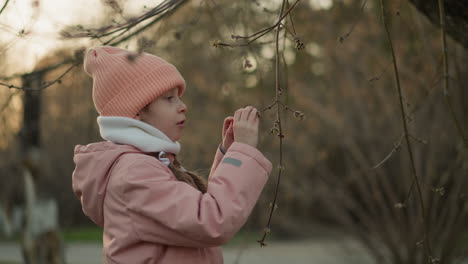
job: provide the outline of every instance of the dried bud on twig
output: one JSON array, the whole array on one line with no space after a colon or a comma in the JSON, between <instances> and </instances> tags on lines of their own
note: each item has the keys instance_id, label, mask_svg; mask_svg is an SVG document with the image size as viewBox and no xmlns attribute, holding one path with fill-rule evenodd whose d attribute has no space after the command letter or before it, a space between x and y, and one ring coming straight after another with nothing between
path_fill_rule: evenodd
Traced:
<instances>
[{"instance_id":1,"label":"dried bud on twig","mask_svg":"<svg viewBox=\"0 0 468 264\"><path fill-rule=\"evenodd\" d=\"M142 37L137 40L137 50L140 54L146 50L148 50L152 48L155 44L155 41L148 39L150 38L144 37Z\"/></svg>"},{"instance_id":2,"label":"dried bud on twig","mask_svg":"<svg viewBox=\"0 0 468 264\"><path fill-rule=\"evenodd\" d=\"M119 3L115 0L105 0L103 1L105 5L107 5L111 8L116 12L120 14L123 12L123 11Z\"/></svg>"},{"instance_id":3,"label":"dried bud on twig","mask_svg":"<svg viewBox=\"0 0 468 264\"><path fill-rule=\"evenodd\" d=\"M396 203L394 206L395 208L400 209L404 208L407 206L403 203Z\"/></svg>"},{"instance_id":4,"label":"dried bud on twig","mask_svg":"<svg viewBox=\"0 0 468 264\"><path fill-rule=\"evenodd\" d=\"M445 192L445 188L443 187L439 187L437 188L433 188L432 191L440 195L440 196L444 196Z\"/></svg>"},{"instance_id":5,"label":"dried bud on twig","mask_svg":"<svg viewBox=\"0 0 468 264\"><path fill-rule=\"evenodd\" d=\"M220 45L222 42L218 40L214 41L211 41L211 46L213 46L217 48L218 48L222 45Z\"/></svg>"},{"instance_id":6,"label":"dried bud on twig","mask_svg":"<svg viewBox=\"0 0 468 264\"><path fill-rule=\"evenodd\" d=\"M300 111L294 111L293 114L295 118L299 120L303 120L304 118L304 113Z\"/></svg>"},{"instance_id":7,"label":"dried bud on twig","mask_svg":"<svg viewBox=\"0 0 468 264\"><path fill-rule=\"evenodd\" d=\"M77 61L83 61L84 56L85 52L85 48L79 48L81 49L77 49L74 54L74 56Z\"/></svg>"},{"instance_id":8,"label":"dried bud on twig","mask_svg":"<svg viewBox=\"0 0 468 264\"><path fill-rule=\"evenodd\" d=\"M297 50L301 50L305 48L305 46L303 42L298 38L295 38L295 47Z\"/></svg>"},{"instance_id":9,"label":"dried bud on twig","mask_svg":"<svg viewBox=\"0 0 468 264\"><path fill-rule=\"evenodd\" d=\"M421 240L416 243L416 247L421 248L423 246L424 242L424 240Z\"/></svg>"},{"instance_id":10,"label":"dried bud on twig","mask_svg":"<svg viewBox=\"0 0 468 264\"><path fill-rule=\"evenodd\" d=\"M249 59L245 59L244 64L244 68L247 69L252 67L253 66L250 61Z\"/></svg>"},{"instance_id":11,"label":"dried bud on twig","mask_svg":"<svg viewBox=\"0 0 468 264\"><path fill-rule=\"evenodd\" d=\"M273 210L277 210L278 208L277 202L276 204L275 202L275 206ZM272 203L270 201L269 206L270 209L272 207Z\"/></svg>"}]
</instances>

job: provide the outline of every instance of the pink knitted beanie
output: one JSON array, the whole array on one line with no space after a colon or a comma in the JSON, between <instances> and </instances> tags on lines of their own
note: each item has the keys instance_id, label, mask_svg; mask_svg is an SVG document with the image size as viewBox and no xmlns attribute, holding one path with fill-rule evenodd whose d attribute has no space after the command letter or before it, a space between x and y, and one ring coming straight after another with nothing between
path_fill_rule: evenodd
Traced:
<instances>
[{"instance_id":1,"label":"pink knitted beanie","mask_svg":"<svg viewBox=\"0 0 468 264\"><path fill-rule=\"evenodd\" d=\"M118 116L134 118L139 111L159 96L169 90L175 87L179 87L179 96L182 95L185 89L185 82L182 76L174 66L161 58L147 53L138 54L127 50L109 46L90 48L86 53L84 60L84 71L93 78L93 98L94 104L98 112L102 116Z\"/></svg>"}]
</instances>

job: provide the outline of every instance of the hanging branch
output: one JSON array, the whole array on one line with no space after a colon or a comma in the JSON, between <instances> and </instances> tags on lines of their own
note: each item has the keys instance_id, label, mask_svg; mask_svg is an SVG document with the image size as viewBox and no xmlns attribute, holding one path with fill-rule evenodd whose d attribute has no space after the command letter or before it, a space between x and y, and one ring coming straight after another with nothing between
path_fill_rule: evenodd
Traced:
<instances>
[{"instance_id":1,"label":"hanging branch","mask_svg":"<svg viewBox=\"0 0 468 264\"><path fill-rule=\"evenodd\" d=\"M4 111L9 104L10 102L13 98L15 96L20 92L18 91L17 91L10 93L10 94L7 99L5 103L0 108L0 114Z\"/></svg>"},{"instance_id":2,"label":"hanging branch","mask_svg":"<svg viewBox=\"0 0 468 264\"><path fill-rule=\"evenodd\" d=\"M384 0L380 0L381 10L381 14L385 31L387 37L388 43L392 58L397 91L399 99L400 110L401 114L401 118L404 130L404 134L411 165L411 169L413 177L413 182L415 186L416 184L422 215L422 220L424 228L424 244L426 252L430 259L433 260L432 250L430 245L428 225L427 224L425 208L422 193L419 179L417 175L416 170L412 148L411 142L410 142L405 110L403 100L402 91L400 83L399 73L395 53L391 36L387 23L387 19L385 7ZM412 190L413 185L412 183L410 190Z\"/></svg>"},{"instance_id":3,"label":"hanging branch","mask_svg":"<svg viewBox=\"0 0 468 264\"><path fill-rule=\"evenodd\" d=\"M229 47L242 47L250 45L252 43L258 39L262 37L273 30L273 29L278 28L278 31L281 26L281 22L295 7L300 1L301 0L296 0L296 2L291 6L287 9L287 11L281 14L277 22L271 26L257 32L253 34L248 36L244 36L232 35L231 37L234 39L248 39L253 38L253 39L245 43L239 44L230 44L219 41L215 41L215 42L211 44L216 47L224 46Z\"/></svg>"},{"instance_id":4,"label":"hanging branch","mask_svg":"<svg viewBox=\"0 0 468 264\"><path fill-rule=\"evenodd\" d=\"M282 172L284 170L283 161L283 140L284 136L281 119L281 110L284 110L292 112L294 117L300 120L304 119L304 114L300 111L293 110L282 102L281 101L282 88L280 87L279 70L280 59L279 42L280 37L279 34L281 29L285 29L284 39L285 41L288 30L285 23L281 23L289 14L293 28L293 32L288 32L293 36L296 43L295 48L299 50L303 49L304 45L296 35L294 25L292 21L291 12L297 5L300 0L296 0L293 5L289 6L289 2L287 0L283 0L281 5L279 17L276 23L251 35L243 36L232 35L232 39L252 39L244 44L230 44L219 41L212 42L212 46L217 47L242 47L247 46L276 28L275 43L275 90L276 92L275 101L264 109L259 111L259 115L265 111L270 110L275 106L277 114L273 127L270 132L277 135L279 139L279 157L278 174L274 197L273 201L270 205L270 209L269 218L266 226L264 229L263 237L256 241L262 246L266 246L265 239L271 232L271 222L273 213L277 207L276 200L277 202L279 188Z\"/></svg>"},{"instance_id":5,"label":"hanging branch","mask_svg":"<svg viewBox=\"0 0 468 264\"><path fill-rule=\"evenodd\" d=\"M55 79L51 81L45 82L38 88L35 89L27 87L21 87L10 84L8 84L0 82L0 86L4 86L9 88L11 89L15 89L27 91L36 91L43 90L51 86L56 83L61 83L63 77L71 71L72 69L81 64L81 61L73 61L74 63L63 72L60 76ZM52 70L56 69L61 66L66 65L65 63L61 63L57 64L52 66L53 67L48 67L44 69L42 69L25 74L21 75L23 76L41 73L48 72ZM7 77L8 79L12 77Z\"/></svg>"},{"instance_id":6,"label":"hanging branch","mask_svg":"<svg viewBox=\"0 0 468 264\"><path fill-rule=\"evenodd\" d=\"M170 11L189 1L181 0L166 0L161 3L157 6L145 13L137 17L132 18L128 19L126 23L119 24L119 23L114 24L94 29L87 29L80 25L70 27L61 31L62 37L67 38L86 38L99 39L116 34L119 36L127 32L131 29L143 22L153 17L158 15L163 16Z\"/></svg>"},{"instance_id":7,"label":"hanging branch","mask_svg":"<svg viewBox=\"0 0 468 264\"><path fill-rule=\"evenodd\" d=\"M25 75L38 74L43 74L56 69L64 65L69 64L75 62L75 59L69 59L69 58L59 63L51 65L41 68L35 70L31 72L16 74L9 76L1 77L0 75L0 80L3 80L8 81L14 79L20 78ZM79 51L78 50L75 54L75 57L80 56Z\"/></svg>"},{"instance_id":8,"label":"hanging branch","mask_svg":"<svg viewBox=\"0 0 468 264\"><path fill-rule=\"evenodd\" d=\"M468 142L466 138L462 128L456 116L453 106L451 102L451 98L449 92L449 81L448 58L447 51L446 36L445 13L444 4L444 0L438 0L440 18L441 36L442 52L443 56L444 76L444 81L443 90L445 101L449 109L454 122L455 122L456 126L463 141L465 148L468 148Z\"/></svg>"},{"instance_id":9,"label":"hanging branch","mask_svg":"<svg viewBox=\"0 0 468 264\"><path fill-rule=\"evenodd\" d=\"M434 88L437 86L442 79L441 77L437 77L433 83L426 92L426 94L422 100L414 106L409 115L410 116L414 115L424 104ZM381 161L376 165L372 167L372 169L376 169L383 165L383 164L391 158L394 153L398 152L401 148L401 144L404 137L404 132L403 132L398 141L398 142L387 156ZM375 77L369 80L369 82L378 81L383 74L382 72L378 77ZM384 73L385 72L387 67L393 63L389 62L391 63L386 66ZM410 120L409 123L411 122Z\"/></svg>"},{"instance_id":10,"label":"hanging branch","mask_svg":"<svg viewBox=\"0 0 468 264\"><path fill-rule=\"evenodd\" d=\"M167 15L172 13L186 2L185 0L167 0L137 18L131 19L126 24L118 25L112 25L93 30L84 28L80 26L74 30L84 31L74 34L71 33L66 30L61 31L62 36L68 38L80 38L84 37L89 38L95 38L99 39L103 37L111 35L118 32L121 32L114 36L109 40L105 42L101 41L103 45L115 46L123 42L128 40L138 34L143 32L158 22ZM67 59L59 63L27 73L15 74L11 76L0 77L0 80L8 81L13 79L20 78L25 75L40 73L44 74L63 66L71 63L72 65L68 68L56 79L46 82L39 88L34 90L43 90L57 83L61 84L61 79L74 68L82 63L84 53L84 49L80 49L75 52L75 58L71 59ZM154 16L158 16L147 24L130 34L123 36L127 32L144 21ZM28 90L28 88L2 82L0 82L0 86L6 87L10 89ZM2 110L6 108L11 100L6 100L7 103L2 106ZM0 12L5 8L9 0L7 0ZM122 36L122 38L117 39Z\"/></svg>"},{"instance_id":11,"label":"hanging branch","mask_svg":"<svg viewBox=\"0 0 468 264\"><path fill-rule=\"evenodd\" d=\"M163 14L157 17L147 24L143 26L134 32L125 36L118 40L114 41L116 39L123 35L131 29L130 27L126 29L120 33L104 43L104 45L116 46L121 43L124 42L146 30L161 20L161 19L166 18L166 15L169 15L174 13L177 9L181 7L183 3L176 5L171 8L166 10Z\"/></svg>"},{"instance_id":12,"label":"hanging branch","mask_svg":"<svg viewBox=\"0 0 468 264\"><path fill-rule=\"evenodd\" d=\"M6 0L4 4L0 10L0 14L4 11L9 2L9 0Z\"/></svg>"},{"instance_id":13,"label":"hanging branch","mask_svg":"<svg viewBox=\"0 0 468 264\"><path fill-rule=\"evenodd\" d=\"M263 237L257 241L261 246L266 246L265 241L266 237L270 234L271 230L271 221L273 213L276 208L276 202L278 194L279 186L283 169L283 158L282 147L284 135L283 133L281 119L281 107L280 102L281 90L279 76L279 63L280 59L279 48L279 44L280 22L283 15L284 7L287 0L283 0L280 11L280 19L277 24L278 24L276 31L275 46L275 73L276 77L275 81L276 97L275 102L277 109L277 118L275 122L275 126L278 130L279 144L279 160L278 175L277 180L273 202L271 203L271 207L268 222L266 228L265 226Z\"/></svg>"},{"instance_id":14,"label":"hanging branch","mask_svg":"<svg viewBox=\"0 0 468 264\"><path fill-rule=\"evenodd\" d=\"M349 37L354 30L356 26L360 20L363 15L364 8L367 2L367 0L364 0L361 5L360 9L360 13L358 17L353 24L348 32L344 35L339 37L339 42L342 43Z\"/></svg>"}]
</instances>

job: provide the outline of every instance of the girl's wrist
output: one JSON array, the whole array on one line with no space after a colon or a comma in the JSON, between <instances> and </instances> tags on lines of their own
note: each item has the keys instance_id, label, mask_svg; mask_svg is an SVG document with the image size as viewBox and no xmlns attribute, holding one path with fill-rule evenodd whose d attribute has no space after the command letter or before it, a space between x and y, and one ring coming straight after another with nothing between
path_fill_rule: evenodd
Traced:
<instances>
[{"instance_id":1,"label":"girl's wrist","mask_svg":"<svg viewBox=\"0 0 468 264\"><path fill-rule=\"evenodd\" d=\"M223 146L222 145L221 143L219 146L219 149L223 155L227 153L226 152Z\"/></svg>"}]
</instances>

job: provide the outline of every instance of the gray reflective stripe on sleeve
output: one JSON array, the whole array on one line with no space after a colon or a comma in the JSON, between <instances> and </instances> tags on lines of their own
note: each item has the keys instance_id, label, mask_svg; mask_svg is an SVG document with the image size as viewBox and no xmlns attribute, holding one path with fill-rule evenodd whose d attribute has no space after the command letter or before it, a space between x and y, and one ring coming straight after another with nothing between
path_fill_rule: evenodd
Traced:
<instances>
[{"instance_id":1,"label":"gray reflective stripe on sleeve","mask_svg":"<svg viewBox=\"0 0 468 264\"><path fill-rule=\"evenodd\" d=\"M240 167L242 163L240 160L233 158L227 157L223 159L222 163L227 163L235 166Z\"/></svg>"}]
</instances>

